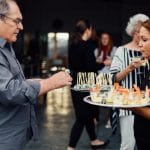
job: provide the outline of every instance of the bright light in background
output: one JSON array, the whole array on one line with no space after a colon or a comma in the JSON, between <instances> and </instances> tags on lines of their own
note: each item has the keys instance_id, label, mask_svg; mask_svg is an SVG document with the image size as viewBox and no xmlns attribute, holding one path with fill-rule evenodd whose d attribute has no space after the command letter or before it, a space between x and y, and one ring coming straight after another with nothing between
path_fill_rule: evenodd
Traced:
<instances>
[{"instance_id":1,"label":"bright light in background","mask_svg":"<svg viewBox=\"0 0 150 150\"><path fill-rule=\"evenodd\" d=\"M68 40L69 38L69 33L55 33L52 32L48 33L48 38L54 38L55 34L56 36L56 38L60 38Z\"/></svg>"},{"instance_id":2,"label":"bright light in background","mask_svg":"<svg viewBox=\"0 0 150 150\"><path fill-rule=\"evenodd\" d=\"M56 33L51 33L53 32L49 33L48 34L48 38L54 38L55 34Z\"/></svg>"},{"instance_id":3,"label":"bright light in background","mask_svg":"<svg viewBox=\"0 0 150 150\"><path fill-rule=\"evenodd\" d=\"M57 33L52 32L48 33L48 57L51 59L53 59L56 53L56 50L59 58L66 57L67 59L68 55L68 47L69 37L69 33L66 32L62 33L63 32L59 33L61 32Z\"/></svg>"},{"instance_id":4,"label":"bright light in background","mask_svg":"<svg viewBox=\"0 0 150 150\"><path fill-rule=\"evenodd\" d=\"M63 39L68 40L69 38L69 33L56 33L56 38L59 39Z\"/></svg>"}]
</instances>

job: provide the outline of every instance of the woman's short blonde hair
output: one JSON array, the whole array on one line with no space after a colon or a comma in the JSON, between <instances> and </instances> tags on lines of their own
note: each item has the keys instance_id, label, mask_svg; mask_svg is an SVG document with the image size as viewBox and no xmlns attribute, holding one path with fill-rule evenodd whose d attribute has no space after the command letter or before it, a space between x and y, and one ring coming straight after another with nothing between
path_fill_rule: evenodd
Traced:
<instances>
[{"instance_id":1,"label":"woman's short blonde hair","mask_svg":"<svg viewBox=\"0 0 150 150\"><path fill-rule=\"evenodd\" d=\"M137 14L129 18L129 22L127 23L126 32L128 35L132 37L134 33L136 30L136 28L138 24L143 22L149 19L149 17L147 15L143 14Z\"/></svg>"}]
</instances>

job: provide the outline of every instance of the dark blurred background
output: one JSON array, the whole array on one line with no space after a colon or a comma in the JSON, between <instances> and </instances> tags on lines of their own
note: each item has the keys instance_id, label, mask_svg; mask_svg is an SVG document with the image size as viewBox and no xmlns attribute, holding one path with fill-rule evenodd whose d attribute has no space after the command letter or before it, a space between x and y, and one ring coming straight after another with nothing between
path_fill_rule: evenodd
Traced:
<instances>
[{"instance_id":1,"label":"dark blurred background","mask_svg":"<svg viewBox=\"0 0 150 150\"><path fill-rule=\"evenodd\" d=\"M67 45L63 45L61 49L58 43L56 33L70 33L73 29L74 24L78 19L83 18L89 19L95 25L98 32L106 31L111 33L115 45L118 46L128 41L129 39L125 32L125 28L129 17L135 14L139 13L143 13L150 16L150 0L88 0L53 0L55 1L47 0L42 1L38 0L18 0L23 16L24 31L20 35L17 42L15 45L17 55L21 63L27 77L34 76L39 76L41 72L41 66L47 68L54 66L63 66L67 67L67 50ZM54 33L54 36L50 36L52 39L48 39L48 33ZM50 43L53 38L53 44ZM53 51L52 45L54 49Z\"/></svg>"}]
</instances>

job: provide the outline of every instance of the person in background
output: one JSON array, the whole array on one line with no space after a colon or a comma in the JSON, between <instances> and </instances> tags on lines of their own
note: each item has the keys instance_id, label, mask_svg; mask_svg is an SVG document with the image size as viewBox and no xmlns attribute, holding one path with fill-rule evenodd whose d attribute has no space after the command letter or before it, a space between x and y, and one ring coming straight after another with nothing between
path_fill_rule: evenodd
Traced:
<instances>
[{"instance_id":1,"label":"person in background","mask_svg":"<svg viewBox=\"0 0 150 150\"><path fill-rule=\"evenodd\" d=\"M110 69L110 67L112 60L117 48L113 45L113 41L111 35L107 32L103 32L99 35L101 36L98 36L98 46L95 50L94 53L96 58L96 62L99 63L101 63L105 61L105 65L106 64L102 69L97 72L100 73L109 73ZM111 128L109 116L107 119L107 122L105 126L107 128ZM109 110L111 109L107 109L108 117L109 115Z\"/></svg>"},{"instance_id":2,"label":"person in background","mask_svg":"<svg viewBox=\"0 0 150 150\"><path fill-rule=\"evenodd\" d=\"M147 107L135 108L130 109L137 115L135 115L134 126L134 133L138 150L146 150L150 148L150 108L148 105ZM143 57L147 58L150 62L150 20L146 20L148 21L143 22L140 29L140 38L139 47ZM145 88L147 85L149 89L150 87L150 67L145 78L142 82L141 86L140 84L141 90L145 90Z\"/></svg>"},{"instance_id":3,"label":"person in background","mask_svg":"<svg viewBox=\"0 0 150 150\"><path fill-rule=\"evenodd\" d=\"M90 50L94 52L94 51L98 45L97 42L98 44L98 38L97 33L95 28L93 26L92 30L92 34L90 38L87 42L89 46L88 46ZM95 108L92 112L95 117L94 118L94 122L96 128L99 122L99 111L98 106L96 110Z\"/></svg>"},{"instance_id":4,"label":"person in background","mask_svg":"<svg viewBox=\"0 0 150 150\"><path fill-rule=\"evenodd\" d=\"M105 61L105 65L106 63L105 67L100 70L99 69L99 73L109 73L109 71L112 60L117 48L114 45L113 47L113 42L112 38L110 34L106 32L103 32L98 39L98 48L95 49L94 54L95 52L96 61L97 63L101 63Z\"/></svg>"},{"instance_id":5,"label":"person in background","mask_svg":"<svg viewBox=\"0 0 150 150\"><path fill-rule=\"evenodd\" d=\"M134 84L138 86L142 83L143 79L146 74L146 70L148 69L148 66L143 67L141 64L140 60L133 61L133 57L141 56L141 54L140 50L138 46L139 40L139 32L141 25L141 23L149 19L149 17L143 14L137 14L133 16L132 16L129 21L127 26L126 29L127 34L132 37L132 40L128 43L118 48L114 56L110 70L110 72L115 75L114 76L115 82L120 82L120 84L124 87L129 89L133 87L133 83ZM135 144L134 132L133 128L134 120L134 116L132 112L128 110L119 109L119 116L121 135L121 143L120 150L134 150Z\"/></svg>"},{"instance_id":6,"label":"person in background","mask_svg":"<svg viewBox=\"0 0 150 150\"><path fill-rule=\"evenodd\" d=\"M12 45L13 42L16 42L17 36L21 30L23 30L22 20L23 18L19 8L15 0L0 0L0 150L22 150L27 142L32 138L37 139L38 135L37 130L37 125L35 113L34 106L37 103L36 99L38 96L56 88L59 88L67 85L71 85L72 79L70 75L64 72L60 72L46 79L41 79L35 80L33 79L29 80L25 79L21 66L16 57Z\"/></svg>"},{"instance_id":7,"label":"person in background","mask_svg":"<svg viewBox=\"0 0 150 150\"><path fill-rule=\"evenodd\" d=\"M98 64L96 64L94 55L93 50L89 44L88 40L91 38L92 32L92 27L91 23L87 20L80 20L76 23L74 32L72 35L70 44L69 49L69 68L72 74L73 80L73 84L71 85L76 85L77 73L80 72L96 72L100 69L104 67L104 63ZM74 150L79 140L85 126L87 132L90 139L90 143L92 148L99 148L105 145L106 145L107 142L97 139L95 131L94 118L95 117L94 113L93 113L95 109L99 109L97 107L84 102L82 99L90 93L84 92L79 92L71 90L73 105L74 106L76 119L71 131L69 143L68 148L68 150Z\"/></svg>"}]
</instances>

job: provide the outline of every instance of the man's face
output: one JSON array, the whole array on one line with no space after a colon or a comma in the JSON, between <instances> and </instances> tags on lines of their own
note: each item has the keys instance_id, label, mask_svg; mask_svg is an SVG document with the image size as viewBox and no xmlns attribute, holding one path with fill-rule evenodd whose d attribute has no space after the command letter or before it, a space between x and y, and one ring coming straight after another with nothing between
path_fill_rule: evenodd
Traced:
<instances>
[{"instance_id":1,"label":"man's face","mask_svg":"<svg viewBox=\"0 0 150 150\"><path fill-rule=\"evenodd\" d=\"M139 46L143 57L150 59L150 30L149 32L146 28L142 27L141 26L140 33L140 39Z\"/></svg>"},{"instance_id":2,"label":"man's face","mask_svg":"<svg viewBox=\"0 0 150 150\"><path fill-rule=\"evenodd\" d=\"M23 29L23 26L21 20L22 22L22 17L19 7L15 4L17 3L11 2L9 0L10 10L7 14L3 15L3 19L0 20L0 29L1 27L2 31L0 31L0 37L4 38L7 42L15 42L17 40L17 36L19 32L19 31Z\"/></svg>"}]
</instances>

